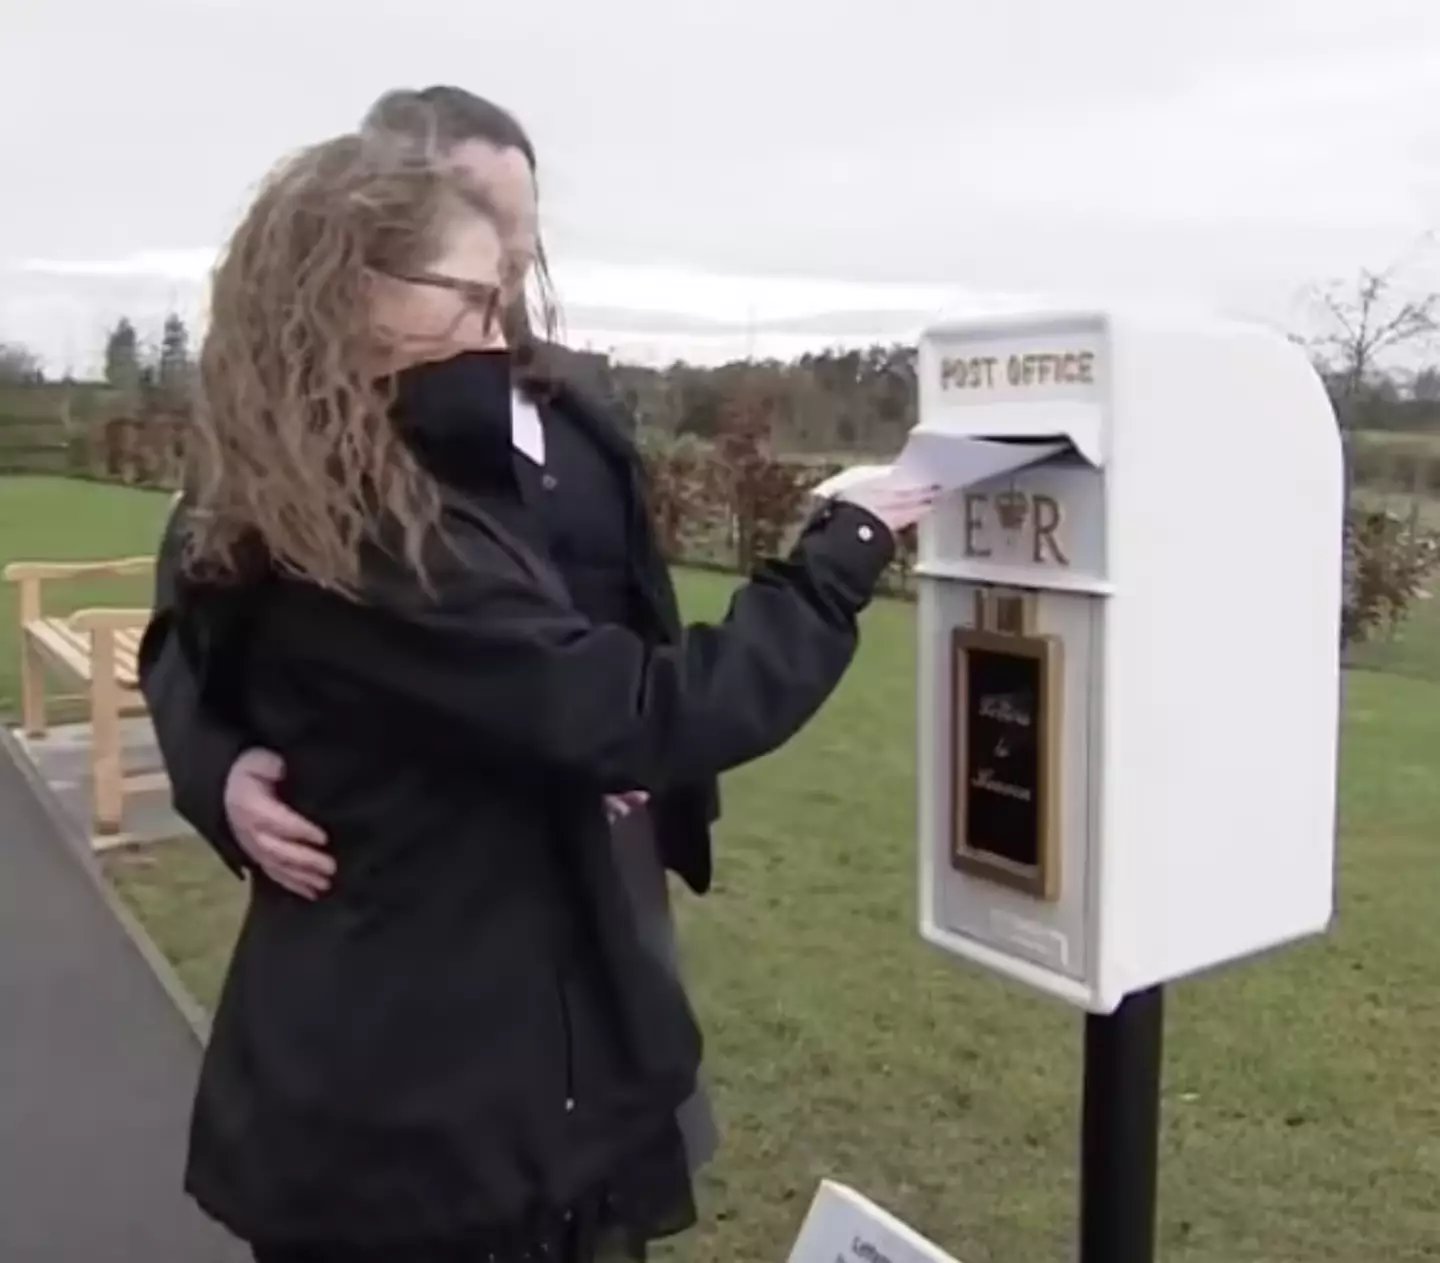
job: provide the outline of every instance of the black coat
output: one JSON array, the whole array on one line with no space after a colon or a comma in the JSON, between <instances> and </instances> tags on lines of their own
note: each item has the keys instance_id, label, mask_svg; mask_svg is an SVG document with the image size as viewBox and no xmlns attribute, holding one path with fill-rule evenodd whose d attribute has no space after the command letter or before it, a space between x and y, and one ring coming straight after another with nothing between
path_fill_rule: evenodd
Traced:
<instances>
[{"instance_id":1,"label":"black coat","mask_svg":"<svg viewBox=\"0 0 1440 1263\"><path fill-rule=\"evenodd\" d=\"M563 384L541 404L558 479L533 490L531 506L548 526L549 538L532 541L555 563L576 607L595 622L622 622L651 644L676 644L681 630L674 588L647 511L643 468L637 450L603 403L572 386ZM195 666L181 653L172 633L172 604L178 558L178 539L168 527L158 560L156 606L139 658L141 683L170 776L176 808L238 876L248 863L230 830L223 807L224 787L231 765L246 748L258 744L257 737L200 702ZM650 804L664 863L698 894L709 890L713 867L710 826L720 813L716 781L708 778L693 784L677 784Z\"/></svg>"},{"instance_id":2,"label":"black coat","mask_svg":"<svg viewBox=\"0 0 1440 1263\"><path fill-rule=\"evenodd\" d=\"M837 684L857 647L856 619L894 550L887 529L858 507L829 505L807 528L789 559L763 565L717 627L690 627L675 646L654 646L620 625L594 625L572 606L562 580L480 496L451 494L443 521L459 556L436 550L433 600L401 568L378 553L368 558L363 604L278 576L237 592L180 582L173 594L176 641L194 656L204 701L285 758L289 799L326 830L340 869L330 895L310 904L258 879L215 1017L196 1104L186 1187L210 1212L246 1239L447 1237L584 1203L602 1189L643 1235L674 1209L652 1203L676 1188L674 1111L693 1088L701 1041L678 983L640 946L611 857L602 794L640 787L658 794L704 781L777 748L815 712Z\"/></svg>"}]
</instances>

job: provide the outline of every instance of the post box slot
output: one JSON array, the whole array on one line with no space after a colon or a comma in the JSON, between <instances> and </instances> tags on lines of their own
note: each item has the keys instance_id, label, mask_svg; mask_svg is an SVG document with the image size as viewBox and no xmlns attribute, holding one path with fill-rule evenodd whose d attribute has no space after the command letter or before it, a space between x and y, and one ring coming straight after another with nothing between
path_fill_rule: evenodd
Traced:
<instances>
[{"instance_id":1,"label":"post box slot","mask_svg":"<svg viewBox=\"0 0 1440 1263\"><path fill-rule=\"evenodd\" d=\"M1093 464L1066 433L1045 435L1006 436L992 435L976 436L978 441L1020 448L1031 447L1049 447L1062 444L1062 449L1042 457L1026 467L1033 470L1044 467L1093 468Z\"/></svg>"},{"instance_id":2,"label":"post box slot","mask_svg":"<svg viewBox=\"0 0 1440 1263\"><path fill-rule=\"evenodd\" d=\"M1093 464L1068 433L1053 433L1038 435L991 435L975 436L985 442L1017 447L1051 446L1062 445L1062 450L1044 458L1042 464L1078 464L1093 468Z\"/></svg>"}]
</instances>

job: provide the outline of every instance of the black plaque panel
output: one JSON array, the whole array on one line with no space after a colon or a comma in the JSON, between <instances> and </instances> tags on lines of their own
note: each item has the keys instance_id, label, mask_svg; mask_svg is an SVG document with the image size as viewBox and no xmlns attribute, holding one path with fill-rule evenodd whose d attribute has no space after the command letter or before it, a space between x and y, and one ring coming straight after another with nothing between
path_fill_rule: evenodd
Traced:
<instances>
[{"instance_id":1,"label":"black plaque panel","mask_svg":"<svg viewBox=\"0 0 1440 1263\"><path fill-rule=\"evenodd\" d=\"M1038 658L972 647L965 655L965 726L963 775L965 788L966 841L970 849L996 855L1015 864L1032 868L1041 862L1042 821L1040 814L1042 791L1037 725L1041 722L1042 661Z\"/></svg>"},{"instance_id":2,"label":"black plaque panel","mask_svg":"<svg viewBox=\"0 0 1440 1263\"><path fill-rule=\"evenodd\" d=\"M1054 791L1058 771L1059 645L1054 639L963 629L955 633L954 672L954 817L953 856L956 867L1048 899L1059 896Z\"/></svg>"}]
</instances>

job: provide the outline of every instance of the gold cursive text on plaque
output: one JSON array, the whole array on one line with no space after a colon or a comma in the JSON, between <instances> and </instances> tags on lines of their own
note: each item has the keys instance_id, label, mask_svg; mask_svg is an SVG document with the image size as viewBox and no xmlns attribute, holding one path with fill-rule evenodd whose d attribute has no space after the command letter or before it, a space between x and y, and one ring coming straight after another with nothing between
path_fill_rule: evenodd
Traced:
<instances>
[{"instance_id":1,"label":"gold cursive text on plaque","mask_svg":"<svg viewBox=\"0 0 1440 1263\"><path fill-rule=\"evenodd\" d=\"M978 713L983 716L1001 722L1029 728L1033 723L1033 716L1030 709L1016 704L1012 696L1004 694L987 694L981 696L978 703Z\"/></svg>"},{"instance_id":2,"label":"gold cursive text on plaque","mask_svg":"<svg viewBox=\"0 0 1440 1263\"><path fill-rule=\"evenodd\" d=\"M1021 801L1028 802L1032 800L1034 791L1029 788L1017 785L1000 780L991 769L982 767L973 776L970 783L972 787Z\"/></svg>"}]
</instances>

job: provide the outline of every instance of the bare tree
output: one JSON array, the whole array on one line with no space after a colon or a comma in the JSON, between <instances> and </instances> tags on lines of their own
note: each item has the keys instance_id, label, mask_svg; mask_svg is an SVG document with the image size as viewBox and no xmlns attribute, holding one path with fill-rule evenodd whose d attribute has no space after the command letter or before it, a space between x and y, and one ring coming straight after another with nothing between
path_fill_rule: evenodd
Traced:
<instances>
[{"instance_id":1,"label":"bare tree","mask_svg":"<svg viewBox=\"0 0 1440 1263\"><path fill-rule=\"evenodd\" d=\"M1317 336L1304 340L1318 360L1334 395L1341 425L1347 430L1355 428L1379 364L1386 353L1431 341L1440 330L1440 293L1419 293L1402 283L1399 276L1412 265L1414 252L1382 271L1362 270L1354 282L1335 282L1315 288L1311 296L1327 327ZM1428 246L1434 238L1426 236L1419 245Z\"/></svg>"}]
</instances>

